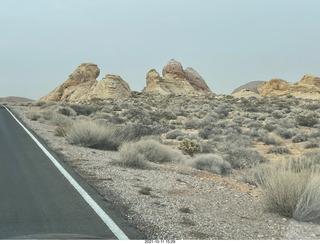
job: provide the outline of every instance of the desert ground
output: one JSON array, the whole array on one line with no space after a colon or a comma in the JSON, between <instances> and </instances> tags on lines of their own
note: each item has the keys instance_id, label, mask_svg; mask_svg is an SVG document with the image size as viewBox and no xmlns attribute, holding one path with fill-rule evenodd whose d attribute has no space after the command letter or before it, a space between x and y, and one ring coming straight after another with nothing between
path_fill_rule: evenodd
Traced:
<instances>
[{"instance_id":1,"label":"desert ground","mask_svg":"<svg viewBox=\"0 0 320 244\"><path fill-rule=\"evenodd\" d=\"M77 172L108 200L122 206L123 215L131 223L138 228L150 239L212 239L229 240L252 239L320 239L320 191L318 187L320 180L320 100L295 98L291 96L282 97L254 97L242 98L224 95L180 96L159 96L134 92L128 99L93 99L87 104L75 104L64 102L38 102L7 105L21 120L53 149L60 158Z\"/></svg>"}]
</instances>

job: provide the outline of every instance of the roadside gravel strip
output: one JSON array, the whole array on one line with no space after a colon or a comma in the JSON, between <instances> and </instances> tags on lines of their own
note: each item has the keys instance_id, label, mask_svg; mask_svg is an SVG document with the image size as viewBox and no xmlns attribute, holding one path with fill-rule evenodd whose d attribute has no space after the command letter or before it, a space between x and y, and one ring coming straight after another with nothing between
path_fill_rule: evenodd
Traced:
<instances>
[{"instance_id":1,"label":"roadside gravel strip","mask_svg":"<svg viewBox=\"0 0 320 244\"><path fill-rule=\"evenodd\" d=\"M143 170L119 167L112 163L118 158L118 152L97 150L70 145L64 138L54 136L55 126L30 120L25 117L29 107L10 107L14 112L32 130L39 136L45 140L49 147L56 151L68 165L74 168L83 178L97 189L106 199L127 208L126 215L127 220L141 230L150 239L218 239L223 240L268 239L320 239L320 225L309 223L302 223L271 213L266 212L263 208L259 190L236 179L236 172L227 177L222 177L193 169L182 164L154 164L153 169ZM111 200L110 193L115 196Z\"/></svg>"}]
</instances>

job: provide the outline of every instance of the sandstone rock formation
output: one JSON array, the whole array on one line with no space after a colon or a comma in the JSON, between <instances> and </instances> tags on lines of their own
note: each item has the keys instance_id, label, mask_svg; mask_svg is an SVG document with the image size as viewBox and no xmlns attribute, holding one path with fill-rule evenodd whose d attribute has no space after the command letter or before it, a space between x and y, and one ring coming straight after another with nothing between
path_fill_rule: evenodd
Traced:
<instances>
[{"instance_id":1,"label":"sandstone rock formation","mask_svg":"<svg viewBox=\"0 0 320 244\"><path fill-rule=\"evenodd\" d=\"M131 90L127 82L124 81L120 76L109 74L107 74L104 78L91 88L89 92L85 95L81 97L81 99L85 99L98 98L102 99L109 98L113 98L126 97L130 96L131 92Z\"/></svg>"},{"instance_id":2,"label":"sandstone rock formation","mask_svg":"<svg viewBox=\"0 0 320 244\"><path fill-rule=\"evenodd\" d=\"M307 75L304 75L302 79L298 82L295 84L300 85L313 85L319 87L320 87L320 78L309 74L305 74Z\"/></svg>"},{"instance_id":3,"label":"sandstone rock formation","mask_svg":"<svg viewBox=\"0 0 320 244\"><path fill-rule=\"evenodd\" d=\"M109 98L126 97L130 95L131 91L129 86L126 82L122 80L120 76L108 75L99 82L95 79L100 75L100 70L96 64L88 63L82 63L69 77L64 83L56 88L51 92L40 99L40 100L50 102L65 101L76 102L82 100L89 100L92 98Z\"/></svg>"},{"instance_id":4,"label":"sandstone rock formation","mask_svg":"<svg viewBox=\"0 0 320 244\"><path fill-rule=\"evenodd\" d=\"M291 95L295 97L308 98L316 99L320 99L320 78L310 75L305 75L299 82L293 83L289 83L284 80L280 79L273 79L258 86L258 91L261 96L284 96Z\"/></svg>"},{"instance_id":5,"label":"sandstone rock formation","mask_svg":"<svg viewBox=\"0 0 320 244\"><path fill-rule=\"evenodd\" d=\"M234 94L241 91L241 90L245 90L253 92L257 94L259 94L258 89L257 91L257 87L263 83L265 81L251 81L253 82L249 82L241 86L240 86L233 91L232 94Z\"/></svg>"},{"instance_id":6,"label":"sandstone rock formation","mask_svg":"<svg viewBox=\"0 0 320 244\"><path fill-rule=\"evenodd\" d=\"M150 70L147 74L146 79L146 86L143 92L150 93L157 93L162 95L177 94L203 93L211 93L210 89L207 85L202 77L192 68L188 68L184 70L181 64L173 59L171 59L166 66L162 69L162 78L159 74L155 69Z\"/></svg>"}]
</instances>

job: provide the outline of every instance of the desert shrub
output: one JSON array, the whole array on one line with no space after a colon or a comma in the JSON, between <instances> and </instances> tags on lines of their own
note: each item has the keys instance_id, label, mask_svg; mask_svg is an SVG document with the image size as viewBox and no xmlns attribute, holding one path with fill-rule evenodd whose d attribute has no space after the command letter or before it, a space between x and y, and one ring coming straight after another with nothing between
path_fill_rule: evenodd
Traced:
<instances>
[{"instance_id":1,"label":"desert shrub","mask_svg":"<svg viewBox=\"0 0 320 244\"><path fill-rule=\"evenodd\" d=\"M176 153L172 150L167 149L164 145L157 141L152 139L143 139L136 142L127 142L122 145L119 149L120 159L120 164L132 167L143 168L147 167L147 163L148 161L156 163L177 161L180 155Z\"/></svg>"},{"instance_id":2,"label":"desert shrub","mask_svg":"<svg viewBox=\"0 0 320 244\"><path fill-rule=\"evenodd\" d=\"M278 121L279 127L290 129L295 128L297 127L297 123L296 120L292 119L292 118L287 117L279 120Z\"/></svg>"},{"instance_id":3,"label":"desert shrub","mask_svg":"<svg viewBox=\"0 0 320 244\"><path fill-rule=\"evenodd\" d=\"M144 125L138 122L134 123L126 124L123 128L123 133L124 133L127 140L137 140L145 136L154 135L159 135L163 133L167 132L167 129L164 127L160 125L156 125L150 126Z\"/></svg>"},{"instance_id":4,"label":"desert shrub","mask_svg":"<svg viewBox=\"0 0 320 244\"><path fill-rule=\"evenodd\" d=\"M71 125L72 124L66 123L68 124L62 124L56 127L55 132L54 130L54 135L60 137L64 137L66 136L66 132L70 129Z\"/></svg>"},{"instance_id":5,"label":"desert shrub","mask_svg":"<svg viewBox=\"0 0 320 244\"><path fill-rule=\"evenodd\" d=\"M289 139L293 137L291 136L294 136L293 130L291 129L283 128L279 128L275 130L274 133L275 133L281 137L285 139Z\"/></svg>"},{"instance_id":6,"label":"desert shrub","mask_svg":"<svg viewBox=\"0 0 320 244\"><path fill-rule=\"evenodd\" d=\"M190 155L190 156L194 156L196 154L201 152L201 147L200 143L196 140L193 140L185 138L180 143L178 147L178 149Z\"/></svg>"},{"instance_id":7,"label":"desert shrub","mask_svg":"<svg viewBox=\"0 0 320 244\"><path fill-rule=\"evenodd\" d=\"M256 128L257 129L262 127L262 124L260 122L256 121L252 121L246 125L248 126L246 127L251 128Z\"/></svg>"},{"instance_id":8,"label":"desert shrub","mask_svg":"<svg viewBox=\"0 0 320 244\"><path fill-rule=\"evenodd\" d=\"M208 139L209 137L213 132L213 128L211 126L207 126L205 127L201 130L198 132L198 136L202 138L203 139Z\"/></svg>"},{"instance_id":9,"label":"desert shrub","mask_svg":"<svg viewBox=\"0 0 320 244\"><path fill-rule=\"evenodd\" d=\"M258 140L258 141L262 141L265 145L278 145L280 142L275 139L276 138L268 134L260 134Z\"/></svg>"},{"instance_id":10,"label":"desert shrub","mask_svg":"<svg viewBox=\"0 0 320 244\"><path fill-rule=\"evenodd\" d=\"M75 116L76 114L76 113L72 108L65 106L58 106L55 110L57 113L65 116Z\"/></svg>"},{"instance_id":11,"label":"desert shrub","mask_svg":"<svg viewBox=\"0 0 320 244\"><path fill-rule=\"evenodd\" d=\"M307 221L311 221L319 218L320 214L320 203L319 198L320 194L319 183L319 173L315 167L311 167L304 163L298 162L292 159L288 159L286 160L268 164L256 170L256 175L257 183L262 190L265 207L270 211L275 212L287 217L293 217L298 220Z\"/></svg>"},{"instance_id":12,"label":"desert shrub","mask_svg":"<svg viewBox=\"0 0 320 244\"><path fill-rule=\"evenodd\" d=\"M315 139L311 139L307 141L306 141L304 145L305 150L306 149L315 148L319 148L320 146L319 140Z\"/></svg>"},{"instance_id":13,"label":"desert shrub","mask_svg":"<svg viewBox=\"0 0 320 244\"><path fill-rule=\"evenodd\" d=\"M269 131L270 132L271 132L277 129L277 126L274 124L273 124L268 123L264 125L263 128Z\"/></svg>"},{"instance_id":14,"label":"desert shrub","mask_svg":"<svg viewBox=\"0 0 320 244\"><path fill-rule=\"evenodd\" d=\"M312 114L308 114L310 115L298 115L296 118L296 122L297 120L298 125L303 126L311 127L319 122L318 118L317 118Z\"/></svg>"},{"instance_id":15,"label":"desert shrub","mask_svg":"<svg viewBox=\"0 0 320 244\"><path fill-rule=\"evenodd\" d=\"M314 111L320 109L320 106L317 104L307 104L305 107L306 109Z\"/></svg>"},{"instance_id":16,"label":"desert shrub","mask_svg":"<svg viewBox=\"0 0 320 244\"><path fill-rule=\"evenodd\" d=\"M172 152L159 142L155 140L149 140L141 140L137 142L134 143L134 147L136 147L138 152L142 154L147 160L155 163L164 162L169 162L173 160L173 156Z\"/></svg>"},{"instance_id":17,"label":"desert shrub","mask_svg":"<svg viewBox=\"0 0 320 244\"><path fill-rule=\"evenodd\" d=\"M46 120L49 120L50 121L56 113L49 107L47 108L43 111L41 113L41 117Z\"/></svg>"},{"instance_id":18,"label":"desert shrub","mask_svg":"<svg viewBox=\"0 0 320 244\"><path fill-rule=\"evenodd\" d=\"M244 117L238 116L236 117L232 120L235 124L236 123L240 125L242 125L242 124L245 119Z\"/></svg>"},{"instance_id":19,"label":"desert shrub","mask_svg":"<svg viewBox=\"0 0 320 244\"><path fill-rule=\"evenodd\" d=\"M214 112L210 112L206 114L199 122L199 126L203 128L204 127L209 126L215 123L219 118L219 114L218 114Z\"/></svg>"},{"instance_id":20,"label":"desert shrub","mask_svg":"<svg viewBox=\"0 0 320 244\"><path fill-rule=\"evenodd\" d=\"M98 149L109 150L115 150L126 140L126 136L120 128L112 124L107 125L100 123L96 121L86 121L82 120L74 123L71 127L66 133L66 138L69 143L86 147Z\"/></svg>"},{"instance_id":21,"label":"desert shrub","mask_svg":"<svg viewBox=\"0 0 320 244\"><path fill-rule=\"evenodd\" d=\"M314 130L312 130L309 136L311 137L309 138L316 138L320 137L320 130L318 129Z\"/></svg>"},{"instance_id":22,"label":"desert shrub","mask_svg":"<svg viewBox=\"0 0 320 244\"><path fill-rule=\"evenodd\" d=\"M292 137L292 142L294 143L298 143L303 142L308 140L308 135L306 133L302 133L302 132Z\"/></svg>"},{"instance_id":23,"label":"desert shrub","mask_svg":"<svg viewBox=\"0 0 320 244\"><path fill-rule=\"evenodd\" d=\"M267 159L264 157L257 151L250 148L244 147L239 147L239 146L235 144L231 144L227 146L229 147L225 147L224 154L225 154L224 159L230 163L232 167L232 168L239 169L247 169L255 166L259 164L267 162Z\"/></svg>"},{"instance_id":24,"label":"desert shrub","mask_svg":"<svg viewBox=\"0 0 320 244\"><path fill-rule=\"evenodd\" d=\"M28 111L26 114L27 118L33 121L37 121L40 117L41 119L41 115L38 111L32 110Z\"/></svg>"},{"instance_id":25,"label":"desert shrub","mask_svg":"<svg viewBox=\"0 0 320 244\"><path fill-rule=\"evenodd\" d=\"M47 103L44 101L38 101L33 105L40 107L41 107Z\"/></svg>"},{"instance_id":26,"label":"desert shrub","mask_svg":"<svg viewBox=\"0 0 320 244\"><path fill-rule=\"evenodd\" d=\"M75 111L78 116L81 115L88 116L93 113L99 110L100 109L98 105L93 104L89 105L83 105L71 104L70 107Z\"/></svg>"},{"instance_id":27,"label":"desert shrub","mask_svg":"<svg viewBox=\"0 0 320 244\"><path fill-rule=\"evenodd\" d=\"M166 133L166 139L178 139L176 138L180 136L184 136L187 134L185 133L180 130L176 129L177 130L173 130Z\"/></svg>"},{"instance_id":28,"label":"desert shrub","mask_svg":"<svg viewBox=\"0 0 320 244\"><path fill-rule=\"evenodd\" d=\"M64 115L55 113L53 114L52 115L50 122L55 125L60 126L58 125L66 124L71 122L71 119L68 117Z\"/></svg>"},{"instance_id":29,"label":"desert shrub","mask_svg":"<svg viewBox=\"0 0 320 244\"><path fill-rule=\"evenodd\" d=\"M133 142L129 142L131 143L125 143L119 147L119 159L118 164L122 166L125 166L135 168L143 168L141 169L147 168L149 167L148 162L144 156L144 155L139 152L137 148L138 147L135 147Z\"/></svg>"},{"instance_id":30,"label":"desert shrub","mask_svg":"<svg viewBox=\"0 0 320 244\"><path fill-rule=\"evenodd\" d=\"M272 115L272 116L277 119L284 118L286 116L284 112L280 110L276 110L270 114Z\"/></svg>"},{"instance_id":31,"label":"desert shrub","mask_svg":"<svg viewBox=\"0 0 320 244\"><path fill-rule=\"evenodd\" d=\"M291 154L290 150L285 146L274 146L270 148L267 152L269 154Z\"/></svg>"},{"instance_id":32,"label":"desert shrub","mask_svg":"<svg viewBox=\"0 0 320 244\"><path fill-rule=\"evenodd\" d=\"M219 145L219 148L222 150L227 149L231 144L238 147L252 147L252 140L250 137L250 136L242 134L238 135L239 134L230 134L226 136L225 135L224 142Z\"/></svg>"},{"instance_id":33,"label":"desert shrub","mask_svg":"<svg viewBox=\"0 0 320 244\"><path fill-rule=\"evenodd\" d=\"M193 165L196 169L205 170L212 173L216 174L223 175L227 174L231 172L231 165L220 156L215 154L208 154L206 155L201 155L194 158L192 163Z\"/></svg>"},{"instance_id":34,"label":"desert shrub","mask_svg":"<svg viewBox=\"0 0 320 244\"><path fill-rule=\"evenodd\" d=\"M188 129L196 129L200 128L200 119L195 117L191 118L190 118L186 120L185 124L185 128Z\"/></svg>"},{"instance_id":35,"label":"desert shrub","mask_svg":"<svg viewBox=\"0 0 320 244\"><path fill-rule=\"evenodd\" d=\"M293 213L293 218L299 221L306 221L319 222L320 220L320 191L319 187L320 183L320 174L316 174L312 176L301 195L296 207Z\"/></svg>"},{"instance_id":36,"label":"desert shrub","mask_svg":"<svg viewBox=\"0 0 320 244\"><path fill-rule=\"evenodd\" d=\"M211 140L211 141L204 142L203 140L201 143L201 152L204 153L215 153L216 151L216 142Z\"/></svg>"}]
</instances>

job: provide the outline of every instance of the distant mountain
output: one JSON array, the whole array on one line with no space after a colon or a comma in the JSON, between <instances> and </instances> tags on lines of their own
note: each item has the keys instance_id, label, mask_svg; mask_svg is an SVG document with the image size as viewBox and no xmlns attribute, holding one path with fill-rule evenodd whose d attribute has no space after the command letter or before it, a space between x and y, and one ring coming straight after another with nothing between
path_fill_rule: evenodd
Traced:
<instances>
[{"instance_id":1,"label":"distant mountain","mask_svg":"<svg viewBox=\"0 0 320 244\"><path fill-rule=\"evenodd\" d=\"M258 89L257 91L257 87L263 83L265 81L251 81L253 82L249 82L235 89L232 93L233 94L242 90L245 89L249 91L251 91L255 93L259 94Z\"/></svg>"},{"instance_id":2,"label":"distant mountain","mask_svg":"<svg viewBox=\"0 0 320 244\"><path fill-rule=\"evenodd\" d=\"M8 96L10 97L4 97L0 98L0 102L17 103L21 103L34 102L34 100L22 97Z\"/></svg>"}]
</instances>

